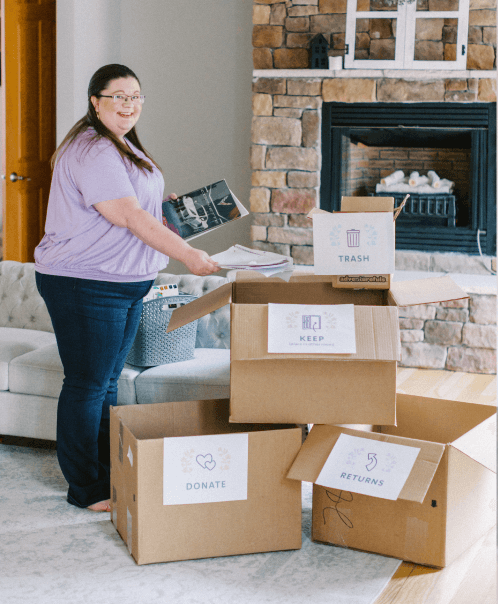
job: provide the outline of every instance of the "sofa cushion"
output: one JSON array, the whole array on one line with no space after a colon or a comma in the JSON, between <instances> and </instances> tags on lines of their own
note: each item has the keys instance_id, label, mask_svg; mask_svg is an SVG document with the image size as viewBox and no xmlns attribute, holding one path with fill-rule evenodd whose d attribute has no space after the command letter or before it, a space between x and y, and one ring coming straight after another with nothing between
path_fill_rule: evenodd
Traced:
<instances>
[{"instance_id":1,"label":"sofa cushion","mask_svg":"<svg viewBox=\"0 0 498 604\"><path fill-rule=\"evenodd\" d=\"M15 358L55 342L55 337L53 333L28 329L4 327L0 327L0 390L9 390L9 364Z\"/></svg>"},{"instance_id":2,"label":"sofa cushion","mask_svg":"<svg viewBox=\"0 0 498 604\"><path fill-rule=\"evenodd\" d=\"M191 360L168 364L146 369L136 379L135 384L138 403L151 403L196 400L206 400L218 398L229 398L230 370L230 349L195 348L195 358Z\"/></svg>"},{"instance_id":3,"label":"sofa cushion","mask_svg":"<svg viewBox=\"0 0 498 604\"><path fill-rule=\"evenodd\" d=\"M0 391L0 434L56 441L56 431L57 399L40 396L27 396L4 391Z\"/></svg>"},{"instance_id":4,"label":"sofa cushion","mask_svg":"<svg viewBox=\"0 0 498 604\"><path fill-rule=\"evenodd\" d=\"M64 374L56 343L52 344L15 358L10 364L9 371L9 388L11 392L25 394L58 398L61 390ZM135 378L141 373L142 369L126 365L118 382L118 405L137 404L134 382Z\"/></svg>"}]
</instances>

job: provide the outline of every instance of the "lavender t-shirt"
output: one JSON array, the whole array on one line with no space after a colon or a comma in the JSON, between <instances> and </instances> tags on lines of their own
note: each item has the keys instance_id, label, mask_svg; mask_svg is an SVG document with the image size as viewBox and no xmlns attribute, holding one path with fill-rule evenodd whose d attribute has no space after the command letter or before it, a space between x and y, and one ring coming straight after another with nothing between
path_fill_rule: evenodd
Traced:
<instances>
[{"instance_id":1,"label":"lavender t-shirt","mask_svg":"<svg viewBox=\"0 0 498 604\"><path fill-rule=\"evenodd\" d=\"M35 250L35 267L39 273L118 282L151 280L155 278L158 272L168 264L168 257L147 246L126 228L113 225L95 209L94 204L103 201L131 196L136 196L142 208L162 222L161 204L164 190L164 180L160 171L154 165L152 173L142 171L128 161L123 159L113 144L107 139L100 139L89 146L89 141L95 134L94 129L89 129L77 137L57 160L52 179L44 236ZM127 140L130 147L136 155L147 160L146 156Z\"/></svg>"}]
</instances>

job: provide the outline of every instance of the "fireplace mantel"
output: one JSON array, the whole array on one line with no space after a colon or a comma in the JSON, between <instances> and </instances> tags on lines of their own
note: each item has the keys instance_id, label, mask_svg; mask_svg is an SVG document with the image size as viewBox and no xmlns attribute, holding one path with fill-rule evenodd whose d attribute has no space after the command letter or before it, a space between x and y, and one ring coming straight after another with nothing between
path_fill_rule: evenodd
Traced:
<instances>
[{"instance_id":1,"label":"fireplace mantel","mask_svg":"<svg viewBox=\"0 0 498 604\"><path fill-rule=\"evenodd\" d=\"M399 70L347 69L336 70L318 69L267 69L263 70L253 70L253 78L307 78L400 78L408 80L428 80L451 79L481 79L496 78L497 72L494 70L464 70L460 71L448 70Z\"/></svg>"}]
</instances>

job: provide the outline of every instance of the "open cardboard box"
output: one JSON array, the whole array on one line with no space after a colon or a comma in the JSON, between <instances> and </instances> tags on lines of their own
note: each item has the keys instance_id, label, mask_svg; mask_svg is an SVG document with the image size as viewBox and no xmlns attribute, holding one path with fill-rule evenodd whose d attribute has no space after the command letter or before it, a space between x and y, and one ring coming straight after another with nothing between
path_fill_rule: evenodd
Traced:
<instances>
[{"instance_id":1,"label":"open cardboard box","mask_svg":"<svg viewBox=\"0 0 498 604\"><path fill-rule=\"evenodd\" d=\"M421 448L420 452L397 500L389 500L317 485L313 486L312 540L385 555L424 565L444 568L487 532L496 522L496 406L490 406L397 394L397 427L380 427L378 433L333 426L314 425L287 477L297 480L315 482L341 433Z\"/></svg>"},{"instance_id":2,"label":"open cardboard box","mask_svg":"<svg viewBox=\"0 0 498 604\"><path fill-rule=\"evenodd\" d=\"M392 282L392 274L381 273L373 274L358 274L358 270L362 263L350 262L344 265L343 274L331 274L330 278L335 288L356 289L360 288L379 289L390 289ZM390 234L392 243L392 272L394 272L395 230L394 197L341 197L341 212L352 213L359 213L382 212L392 218L392 233ZM332 213L316 208L307 215L313 220L314 249L316 270L316 274L325 274L330 272L322 266L321 258L330 255L331 251L337 249L328 245L324 241L317 237L317 222L325 220ZM354 248L350 248L351 253L354 253Z\"/></svg>"},{"instance_id":3,"label":"open cardboard box","mask_svg":"<svg viewBox=\"0 0 498 604\"><path fill-rule=\"evenodd\" d=\"M306 274L294 274L288 283L276 277L267 278L251 271L239 271L234 282L225 285L174 311L168 327L169 332L227 304L231 305L230 422L282 423L365 424L395 425L396 379L397 362L400 358L400 343L398 307L466 298L466 293L448 277L442 277L392 283L390 290L372 289L353 290L333 287L329 277ZM268 303L311 304L321 305L354 304L356 354L326 354L268 353Z\"/></svg>"},{"instance_id":4,"label":"open cardboard box","mask_svg":"<svg viewBox=\"0 0 498 604\"><path fill-rule=\"evenodd\" d=\"M301 548L301 484L285 477L302 444L302 429L295 426L228 424L228 399L111 407L111 519L136 562L141 564ZM179 505L164 505L163 490L165 438L168 442L183 436L214 435L247 434L247 498L243 500L217 501ZM185 473L185 481L194 474ZM169 468L176 461L170 457Z\"/></svg>"}]
</instances>

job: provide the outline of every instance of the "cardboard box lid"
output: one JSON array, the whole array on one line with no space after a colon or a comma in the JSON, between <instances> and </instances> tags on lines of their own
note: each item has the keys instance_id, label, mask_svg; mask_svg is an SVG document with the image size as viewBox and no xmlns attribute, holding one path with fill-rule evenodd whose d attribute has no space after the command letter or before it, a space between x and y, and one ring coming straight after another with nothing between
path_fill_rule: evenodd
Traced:
<instances>
[{"instance_id":1,"label":"cardboard box lid","mask_svg":"<svg viewBox=\"0 0 498 604\"><path fill-rule=\"evenodd\" d=\"M415 280L395 282L391 283L390 295L397 306L407 306L440 302L460 299L464 299L469 297L450 277L445 276Z\"/></svg>"},{"instance_id":2,"label":"cardboard box lid","mask_svg":"<svg viewBox=\"0 0 498 604\"><path fill-rule=\"evenodd\" d=\"M496 473L496 443L497 421L496 415L493 415L451 443L451 446L460 451L483 466Z\"/></svg>"},{"instance_id":3,"label":"cardboard box lid","mask_svg":"<svg viewBox=\"0 0 498 604\"><path fill-rule=\"evenodd\" d=\"M255 283L261 283L276 282L281 284L288 283L330 283L330 279L328 276L320 275L316 275L312 272L308 271L303 271L293 270L292 274L289 279L282 278L279 273L272 276L265 276L257 271L249 270L240 270L235 272L235 283L237 284L250 282Z\"/></svg>"},{"instance_id":4,"label":"cardboard box lid","mask_svg":"<svg viewBox=\"0 0 498 604\"><path fill-rule=\"evenodd\" d=\"M393 197L341 197L341 212L354 212L358 213L379 212L394 212L394 205L395 201ZM331 212L318 208L313 208L307 215L307 219L313 219L314 214L330 214Z\"/></svg>"},{"instance_id":5,"label":"cardboard box lid","mask_svg":"<svg viewBox=\"0 0 498 604\"><path fill-rule=\"evenodd\" d=\"M349 435L407 446L417 447L421 449L410 474L399 496L400 499L422 503L428 490L443 455L445 448L443 444L358 430L327 425L314 425L289 471L287 478L303 481L315 482L319 475L321 470L341 433Z\"/></svg>"},{"instance_id":6,"label":"cardboard box lid","mask_svg":"<svg viewBox=\"0 0 498 604\"><path fill-rule=\"evenodd\" d=\"M395 202L393 197L349 197L343 196L341 199L341 212L394 212L394 204Z\"/></svg>"},{"instance_id":7,"label":"cardboard box lid","mask_svg":"<svg viewBox=\"0 0 498 604\"><path fill-rule=\"evenodd\" d=\"M170 332L214 311L232 302L235 298L236 292L240 293L241 289L246 292L252 291L259 292L254 286L268 286L288 287L289 283L277 276L267 277L255 271L237 271L236 276L236 283L227 283L191 302L173 311L167 330ZM320 285L323 289L332 291L331 277L325 277L308 273L295 272L290 280L290 288L303 286L308 283ZM373 300L365 303L376 305L380 300L373 293L369 295ZM251 297L257 302L258 295ZM363 305L366 300L363 296Z\"/></svg>"},{"instance_id":8,"label":"cardboard box lid","mask_svg":"<svg viewBox=\"0 0 498 604\"><path fill-rule=\"evenodd\" d=\"M231 282L223 285L218 288L183 306L174 310L171 317L166 331L168 333L208 314L232 302L233 289L234 284ZM267 277L256 271L236 271L236 282L242 283L275 282L282 284L287 282L277 275L272 277ZM328 281L322 277L307 273L294 272L290 279L293 283L295 281L304 282L308 281L315 282Z\"/></svg>"},{"instance_id":9,"label":"cardboard box lid","mask_svg":"<svg viewBox=\"0 0 498 604\"><path fill-rule=\"evenodd\" d=\"M208 314L230 303L232 298L232 283L227 283L199 298L173 311L167 330L168 333Z\"/></svg>"},{"instance_id":10,"label":"cardboard box lid","mask_svg":"<svg viewBox=\"0 0 498 604\"><path fill-rule=\"evenodd\" d=\"M389 295L392 303L398 306L404 306L433 303L451 300L468 298L469 296L449 277L437 277L424 279L392 283ZM227 283L192 302L173 311L167 330L169 332L210 313L232 302L232 283ZM268 278L252 271L247 271L250 275L240 275L240 281L276 281L282 283L286 283L277 277ZM296 275L290 282L321 282L328 281L325 277L314 275ZM237 272L237 281L239 277Z\"/></svg>"},{"instance_id":11,"label":"cardboard box lid","mask_svg":"<svg viewBox=\"0 0 498 604\"><path fill-rule=\"evenodd\" d=\"M291 358L328 359L369 360L380 361L395 361L400 359L400 345L398 325L398 313L396 307L354 306L356 346L357 353L353 354L316 354L268 353L268 306L264 304L234 304L232 308L232 324L231 359L235 361L261 359L286 359Z\"/></svg>"}]
</instances>

